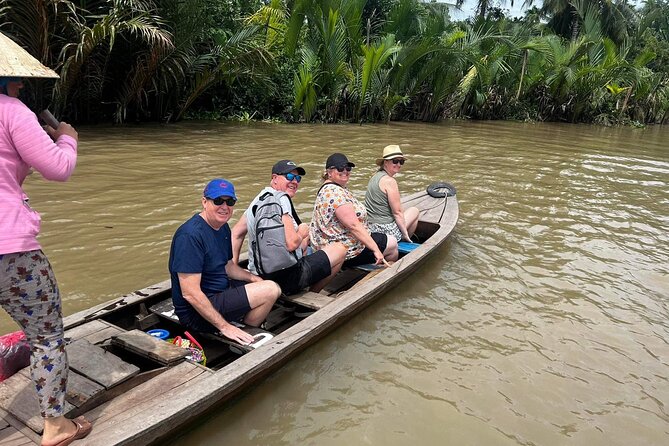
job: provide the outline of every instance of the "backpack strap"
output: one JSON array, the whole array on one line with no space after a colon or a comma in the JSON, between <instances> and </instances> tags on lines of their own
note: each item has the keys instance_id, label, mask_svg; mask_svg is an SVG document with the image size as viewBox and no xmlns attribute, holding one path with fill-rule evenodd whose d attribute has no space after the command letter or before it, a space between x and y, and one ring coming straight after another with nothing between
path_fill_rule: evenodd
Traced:
<instances>
[{"instance_id":1,"label":"backpack strap","mask_svg":"<svg viewBox=\"0 0 669 446\"><path fill-rule=\"evenodd\" d=\"M258 198L258 203L251 208L252 214L255 218L259 203L260 202L264 201L267 197L275 195L271 192L267 191L259 197ZM280 197L281 196L277 194L277 201ZM292 203L291 201L291 205L292 207Z\"/></svg>"},{"instance_id":2,"label":"backpack strap","mask_svg":"<svg viewBox=\"0 0 669 446\"><path fill-rule=\"evenodd\" d=\"M299 226L302 222L297 213L295 209L291 198L289 195L285 194L288 199L290 203L291 210L291 214L297 225Z\"/></svg>"},{"instance_id":3,"label":"backpack strap","mask_svg":"<svg viewBox=\"0 0 669 446\"><path fill-rule=\"evenodd\" d=\"M297 213L293 204L292 200L289 195L284 192L280 191L274 193L267 191L259 197L259 202L265 200L269 196L275 196L278 202L284 196L288 198L290 205L291 210L291 214L293 218L299 227L302 222ZM258 206L258 203L252 207L251 211L253 216L255 217Z\"/></svg>"}]
</instances>

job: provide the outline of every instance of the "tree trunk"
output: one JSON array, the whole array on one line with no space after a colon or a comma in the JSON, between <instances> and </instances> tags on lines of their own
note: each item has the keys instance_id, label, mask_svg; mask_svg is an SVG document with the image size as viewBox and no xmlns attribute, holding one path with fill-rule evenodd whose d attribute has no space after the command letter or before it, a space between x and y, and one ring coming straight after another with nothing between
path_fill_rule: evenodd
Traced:
<instances>
[{"instance_id":1,"label":"tree trunk","mask_svg":"<svg viewBox=\"0 0 669 446\"><path fill-rule=\"evenodd\" d=\"M526 49L524 53L522 66L521 70L521 74L519 82L518 90L516 96L516 101L518 101L521 92L524 75L528 58L528 54L529 50Z\"/></svg>"}]
</instances>

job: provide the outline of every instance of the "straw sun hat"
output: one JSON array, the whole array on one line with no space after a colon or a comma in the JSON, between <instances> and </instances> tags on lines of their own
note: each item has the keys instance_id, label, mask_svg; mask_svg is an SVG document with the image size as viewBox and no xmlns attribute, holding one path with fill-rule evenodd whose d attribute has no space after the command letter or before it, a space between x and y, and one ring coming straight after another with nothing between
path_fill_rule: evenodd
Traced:
<instances>
[{"instance_id":1,"label":"straw sun hat","mask_svg":"<svg viewBox=\"0 0 669 446\"><path fill-rule=\"evenodd\" d=\"M399 158L405 159L406 158L401 149L398 145L387 145L383 150L382 157L377 159L376 162L377 165L381 166L385 160L389 160Z\"/></svg>"},{"instance_id":2,"label":"straw sun hat","mask_svg":"<svg viewBox=\"0 0 669 446\"><path fill-rule=\"evenodd\" d=\"M0 31L0 77L4 77L25 78L29 77L36 78L59 78L59 75L51 69L42 64L25 50Z\"/></svg>"}]
</instances>

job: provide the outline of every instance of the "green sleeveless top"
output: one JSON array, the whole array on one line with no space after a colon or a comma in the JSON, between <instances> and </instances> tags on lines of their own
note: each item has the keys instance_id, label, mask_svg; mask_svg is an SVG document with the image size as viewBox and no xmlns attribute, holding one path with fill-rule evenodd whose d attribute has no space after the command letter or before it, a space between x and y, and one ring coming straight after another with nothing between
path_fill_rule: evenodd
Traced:
<instances>
[{"instance_id":1,"label":"green sleeveless top","mask_svg":"<svg viewBox=\"0 0 669 446\"><path fill-rule=\"evenodd\" d=\"M383 170L376 173L369 181L365 196L365 206L367 210L368 220L370 224L387 224L395 221L389 205L387 195L380 189L379 184L381 178L388 174Z\"/></svg>"}]
</instances>

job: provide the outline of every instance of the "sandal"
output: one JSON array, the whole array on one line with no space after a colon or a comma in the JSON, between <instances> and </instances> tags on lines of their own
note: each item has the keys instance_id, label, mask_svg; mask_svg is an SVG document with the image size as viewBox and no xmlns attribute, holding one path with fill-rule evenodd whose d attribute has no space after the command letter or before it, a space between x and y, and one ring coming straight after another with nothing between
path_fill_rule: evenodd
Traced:
<instances>
[{"instance_id":1,"label":"sandal","mask_svg":"<svg viewBox=\"0 0 669 446\"><path fill-rule=\"evenodd\" d=\"M66 446L70 444L74 441L85 437L92 431L92 426L90 422L86 420L83 416L81 416L71 420L76 426L76 430L71 436L66 438L55 444L52 446Z\"/></svg>"}]
</instances>

